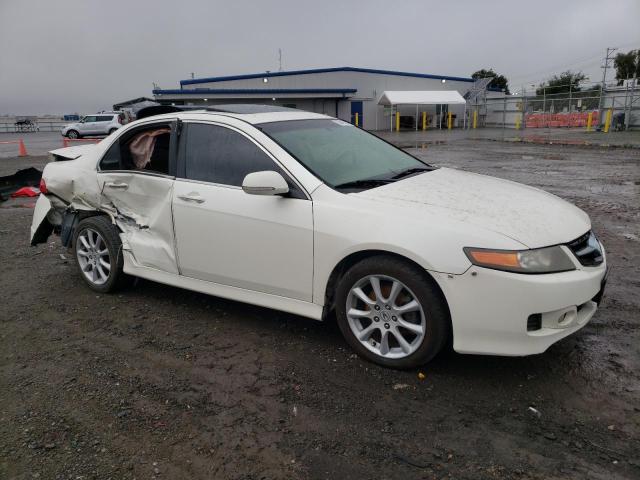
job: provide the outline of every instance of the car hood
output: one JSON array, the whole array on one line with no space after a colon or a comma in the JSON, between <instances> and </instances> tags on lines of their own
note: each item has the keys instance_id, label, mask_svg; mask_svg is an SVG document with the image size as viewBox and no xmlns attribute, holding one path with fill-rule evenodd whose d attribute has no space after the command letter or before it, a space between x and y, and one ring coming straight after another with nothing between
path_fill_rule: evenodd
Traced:
<instances>
[{"instance_id":1,"label":"car hood","mask_svg":"<svg viewBox=\"0 0 640 480\"><path fill-rule=\"evenodd\" d=\"M537 248L571 241L588 231L590 227L589 217L582 210L552 194L532 187L493 177L446 168L438 169L356 194L360 197L404 207L417 207L426 209L432 214L443 216L443 221L455 221L473 225L505 235L530 248Z\"/></svg>"}]
</instances>

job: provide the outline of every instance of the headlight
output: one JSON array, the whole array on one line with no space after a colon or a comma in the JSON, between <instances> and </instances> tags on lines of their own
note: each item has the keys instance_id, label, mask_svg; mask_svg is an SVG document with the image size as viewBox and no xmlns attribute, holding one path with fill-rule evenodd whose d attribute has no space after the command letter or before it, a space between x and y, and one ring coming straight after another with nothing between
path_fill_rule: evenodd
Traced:
<instances>
[{"instance_id":1,"label":"headlight","mask_svg":"<svg viewBox=\"0 0 640 480\"><path fill-rule=\"evenodd\" d=\"M469 247L465 247L464 251L471 262L475 265L488 268L512 272L533 274L561 272L575 270L575 265L565 251L559 246L554 246L537 249L513 251L515 250L497 250Z\"/></svg>"}]
</instances>

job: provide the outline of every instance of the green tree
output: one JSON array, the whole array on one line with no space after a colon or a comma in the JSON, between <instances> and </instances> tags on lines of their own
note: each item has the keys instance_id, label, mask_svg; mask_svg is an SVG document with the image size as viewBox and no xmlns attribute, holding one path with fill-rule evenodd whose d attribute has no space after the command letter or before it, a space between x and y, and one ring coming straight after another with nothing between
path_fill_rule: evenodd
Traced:
<instances>
[{"instance_id":1,"label":"green tree","mask_svg":"<svg viewBox=\"0 0 640 480\"><path fill-rule=\"evenodd\" d=\"M510 94L508 86L508 82L507 78L503 75L499 75L491 69L482 69L473 73L472 76L473 79L477 79L493 77L493 80L489 83L488 88L497 88L503 90L507 95Z\"/></svg>"},{"instance_id":2,"label":"green tree","mask_svg":"<svg viewBox=\"0 0 640 480\"><path fill-rule=\"evenodd\" d=\"M632 50L626 53L618 53L614 60L614 66L616 70L616 78L618 85L622 85L624 80L635 77L640 77L640 49L636 50Z\"/></svg>"},{"instance_id":3,"label":"green tree","mask_svg":"<svg viewBox=\"0 0 640 480\"><path fill-rule=\"evenodd\" d=\"M581 72L566 71L560 74L552 76L549 80L540 84L536 91L536 95L543 95L543 93L550 95L568 92L570 91L577 92L581 90L579 83L586 79L586 76Z\"/></svg>"}]
</instances>

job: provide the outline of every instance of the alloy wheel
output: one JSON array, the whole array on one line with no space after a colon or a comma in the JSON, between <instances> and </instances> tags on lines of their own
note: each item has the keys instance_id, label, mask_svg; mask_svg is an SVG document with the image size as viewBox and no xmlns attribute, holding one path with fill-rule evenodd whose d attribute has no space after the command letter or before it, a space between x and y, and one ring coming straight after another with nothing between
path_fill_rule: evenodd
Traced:
<instances>
[{"instance_id":1,"label":"alloy wheel","mask_svg":"<svg viewBox=\"0 0 640 480\"><path fill-rule=\"evenodd\" d=\"M102 236L95 230L88 228L79 233L77 238L76 253L79 265L84 276L92 283L96 285L102 285L107 282L111 271L111 260L107 246Z\"/></svg>"},{"instance_id":2,"label":"alloy wheel","mask_svg":"<svg viewBox=\"0 0 640 480\"><path fill-rule=\"evenodd\" d=\"M384 358L395 359L405 358L415 352L423 342L426 332L426 321L424 311L416 295L402 282L392 277L383 275L369 275L356 282L349 292L346 302L346 314L349 326L356 339L366 348L373 353Z\"/></svg>"}]
</instances>

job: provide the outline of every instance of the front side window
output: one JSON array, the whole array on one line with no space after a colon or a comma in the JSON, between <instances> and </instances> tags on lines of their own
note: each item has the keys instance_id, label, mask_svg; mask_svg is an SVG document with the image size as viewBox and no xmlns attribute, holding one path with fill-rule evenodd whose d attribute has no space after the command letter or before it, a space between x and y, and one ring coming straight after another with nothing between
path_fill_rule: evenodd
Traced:
<instances>
[{"instance_id":1,"label":"front side window","mask_svg":"<svg viewBox=\"0 0 640 480\"><path fill-rule=\"evenodd\" d=\"M100 170L127 170L158 173L168 175L170 174L170 148L171 132L169 124L158 124L125 133L111 146L100 162Z\"/></svg>"},{"instance_id":2,"label":"front side window","mask_svg":"<svg viewBox=\"0 0 640 480\"><path fill-rule=\"evenodd\" d=\"M317 119L274 122L257 125L260 129L278 143L320 179L330 186L339 189L360 189L370 188L395 181L406 176L432 170L432 167L375 136L342 120L332 119Z\"/></svg>"},{"instance_id":3,"label":"front side window","mask_svg":"<svg viewBox=\"0 0 640 480\"><path fill-rule=\"evenodd\" d=\"M189 179L234 186L241 186L244 179L247 174L260 171L274 170L281 171L266 153L242 134L228 128L205 124L188 124L184 154L185 158L184 177Z\"/></svg>"},{"instance_id":4,"label":"front side window","mask_svg":"<svg viewBox=\"0 0 640 480\"><path fill-rule=\"evenodd\" d=\"M84 123L91 123L96 122L96 116L87 116L83 118Z\"/></svg>"}]
</instances>

